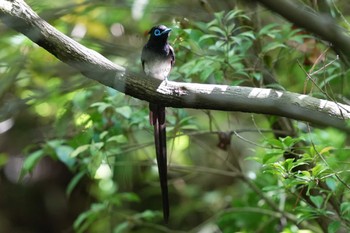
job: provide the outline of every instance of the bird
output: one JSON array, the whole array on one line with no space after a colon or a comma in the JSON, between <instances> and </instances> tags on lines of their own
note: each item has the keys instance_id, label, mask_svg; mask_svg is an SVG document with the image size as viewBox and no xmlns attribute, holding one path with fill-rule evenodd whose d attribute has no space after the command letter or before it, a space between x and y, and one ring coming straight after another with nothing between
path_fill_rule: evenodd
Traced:
<instances>
[{"instance_id":1,"label":"bird","mask_svg":"<svg viewBox=\"0 0 350 233\"><path fill-rule=\"evenodd\" d=\"M168 39L171 29L163 25L159 25L151 28L149 32L149 39L142 49L141 60L144 73L150 77L161 80L167 84L170 72L175 62L175 55L174 50L168 42ZM163 217L165 222L168 222L170 209L169 206L167 172L167 160L166 137L166 129L165 108L162 104L150 102L149 107L150 112L149 117L150 123L154 128L154 134L155 146L158 169L161 191L162 195Z\"/></svg>"}]
</instances>

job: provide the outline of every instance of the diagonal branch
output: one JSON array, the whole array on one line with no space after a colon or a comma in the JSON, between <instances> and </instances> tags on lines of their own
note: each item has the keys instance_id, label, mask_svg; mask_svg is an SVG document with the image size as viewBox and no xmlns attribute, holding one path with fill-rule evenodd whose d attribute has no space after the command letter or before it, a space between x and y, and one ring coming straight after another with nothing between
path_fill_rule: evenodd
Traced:
<instances>
[{"instance_id":1,"label":"diagonal branch","mask_svg":"<svg viewBox=\"0 0 350 233\"><path fill-rule=\"evenodd\" d=\"M350 132L350 128L346 124L345 120L350 119L350 106L289 92L269 89L232 86L189 83L169 82L166 86L158 80L148 78L141 74L135 74L127 71L122 67L113 63L98 53L87 48L58 31L42 19L22 0L1 0L0 5L0 18L7 26L25 35L37 44L64 62L80 71L83 75L102 84L139 99L156 103L160 102L166 106L178 108L189 108L247 112L282 116L294 119L337 128Z\"/></svg>"}]
</instances>

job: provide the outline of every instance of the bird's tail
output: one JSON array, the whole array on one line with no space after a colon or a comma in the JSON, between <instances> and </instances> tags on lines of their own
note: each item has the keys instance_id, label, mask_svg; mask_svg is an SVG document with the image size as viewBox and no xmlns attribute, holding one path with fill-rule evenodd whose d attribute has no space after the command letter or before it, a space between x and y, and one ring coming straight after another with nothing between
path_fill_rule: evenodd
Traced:
<instances>
[{"instance_id":1,"label":"bird's tail","mask_svg":"<svg viewBox=\"0 0 350 233\"><path fill-rule=\"evenodd\" d=\"M166 139L166 135L165 112L165 107L157 104L150 103L150 122L154 127L154 137L156 150L156 154L160 183L162 195L162 199L163 211L164 221L167 222L169 217L169 202L168 195L167 172L167 158Z\"/></svg>"}]
</instances>

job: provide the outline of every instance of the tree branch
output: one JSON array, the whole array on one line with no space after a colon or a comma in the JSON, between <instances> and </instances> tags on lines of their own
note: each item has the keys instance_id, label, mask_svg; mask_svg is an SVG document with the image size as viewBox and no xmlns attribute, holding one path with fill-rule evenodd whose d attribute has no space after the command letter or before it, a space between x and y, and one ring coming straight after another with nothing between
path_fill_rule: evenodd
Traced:
<instances>
[{"instance_id":1,"label":"tree branch","mask_svg":"<svg viewBox=\"0 0 350 233\"><path fill-rule=\"evenodd\" d=\"M346 126L345 120L350 119L350 106L289 92L269 89L232 86L174 82L170 82L166 85L157 80L146 77L142 74L135 74L127 71L122 67L113 63L98 53L85 47L58 31L42 19L22 0L1 0L0 5L0 18L9 27L23 34L65 63L77 69L85 76L133 97L150 102L161 103L167 107L206 109L248 112L282 116L294 119L337 128L350 132L350 128Z\"/></svg>"},{"instance_id":2,"label":"tree branch","mask_svg":"<svg viewBox=\"0 0 350 233\"><path fill-rule=\"evenodd\" d=\"M289 21L300 27L304 28L310 32L314 33L323 39L329 42L334 49L336 53L338 53L347 66L350 66L350 38L344 29L337 25L334 21L330 16L325 14L321 15L316 12L312 12L310 9L306 9L305 5L298 4L293 1L283 0L285 1L265 0L254 0L259 2L271 10L279 14L285 18Z\"/></svg>"}]
</instances>

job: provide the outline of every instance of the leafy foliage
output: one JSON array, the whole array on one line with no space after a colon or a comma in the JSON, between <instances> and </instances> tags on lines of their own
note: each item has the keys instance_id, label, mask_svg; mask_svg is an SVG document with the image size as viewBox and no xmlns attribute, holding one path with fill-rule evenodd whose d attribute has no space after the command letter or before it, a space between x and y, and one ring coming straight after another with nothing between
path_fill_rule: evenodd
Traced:
<instances>
[{"instance_id":1,"label":"leafy foliage","mask_svg":"<svg viewBox=\"0 0 350 233\"><path fill-rule=\"evenodd\" d=\"M39 169L40 163L45 157L64 165L71 175L64 187L66 199L89 197L84 206L77 210L69 226L77 232L170 232L174 230L189 232L209 231L234 232L296 232L307 229L311 232L349 230L350 215L347 134L328 128L318 129L304 123L293 123L293 134L273 127L281 119L248 114L168 109L167 116L171 211L171 220L168 226L162 226L160 197L154 154L152 133L149 125L147 104L87 80L23 37L9 32L0 41L7 48L0 51L1 66L0 107L1 120L12 119L27 126L28 138L14 140L11 149L0 153L0 169L6 168L15 147L25 155L19 180L25 180ZM206 20L174 21L171 43L175 49L177 60L170 78L181 81L235 85L244 85L285 89L340 102L348 99L347 83L348 71L325 43L289 23L282 23L247 7L238 7L233 10L207 14ZM138 72L139 54L145 38L136 37L156 21L148 11L155 8L158 1L151 2L142 19L136 26L129 19L136 16L125 7L108 1L95 4L91 2L75 3L68 7L67 3L56 2L54 7L62 10L49 14L55 9L37 1L29 1L34 7L56 27L85 45L98 51L117 63L125 65ZM266 82L266 74L274 76L274 83ZM21 132L10 139L17 139L24 129L14 126ZM332 7L333 13L338 11Z\"/></svg>"}]
</instances>

